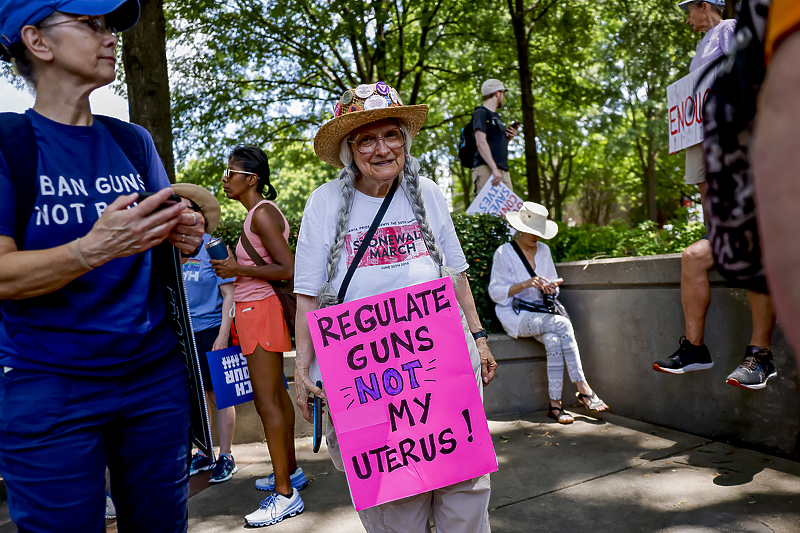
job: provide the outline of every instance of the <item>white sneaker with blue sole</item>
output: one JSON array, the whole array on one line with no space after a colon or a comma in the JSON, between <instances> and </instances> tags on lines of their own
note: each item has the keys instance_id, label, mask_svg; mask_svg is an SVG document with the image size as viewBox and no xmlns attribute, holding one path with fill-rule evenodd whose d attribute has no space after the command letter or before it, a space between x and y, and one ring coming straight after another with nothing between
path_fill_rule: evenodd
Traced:
<instances>
[{"instance_id":1,"label":"white sneaker with blue sole","mask_svg":"<svg viewBox=\"0 0 800 533\"><path fill-rule=\"evenodd\" d=\"M308 482L301 467L298 467L290 476L290 483L292 487L298 490L302 490L308 486ZM256 480L255 484L257 489L265 491L275 491L275 477L273 472L267 477Z\"/></svg>"},{"instance_id":2,"label":"white sneaker with blue sole","mask_svg":"<svg viewBox=\"0 0 800 533\"><path fill-rule=\"evenodd\" d=\"M293 488L291 497L287 497L275 492L262 501L259 509L245 517L247 524L256 527L272 525L281 521L286 517L293 517L304 511L304 504L296 488Z\"/></svg>"}]
</instances>

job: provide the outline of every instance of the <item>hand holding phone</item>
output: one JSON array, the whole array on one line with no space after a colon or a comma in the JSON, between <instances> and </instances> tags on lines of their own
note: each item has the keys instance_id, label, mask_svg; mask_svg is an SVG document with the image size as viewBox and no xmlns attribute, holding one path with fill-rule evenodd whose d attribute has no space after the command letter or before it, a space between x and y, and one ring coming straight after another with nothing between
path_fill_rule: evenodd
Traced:
<instances>
[{"instance_id":1,"label":"hand holding phone","mask_svg":"<svg viewBox=\"0 0 800 533\"><path fill-rule=\"evenodd\" d=\"M563 283L563 278L556 278L558 279L549 282L549 284L553 286L557 286Z\"/></svg>"},{"instance_id":2,"label":"hand holding phone","mask_svg":"<svg viewBox=\"0 0 800 533\"><path fill-rule=\"evenodd\" d=\"M168 198L167 201L159 205L154 211L158 211L174 205L182 201L180 195L174 194ZM146 199L157 193L154 192L143 192L139 194L137 200L137 205Z\"/></svg>"}]
</instances>

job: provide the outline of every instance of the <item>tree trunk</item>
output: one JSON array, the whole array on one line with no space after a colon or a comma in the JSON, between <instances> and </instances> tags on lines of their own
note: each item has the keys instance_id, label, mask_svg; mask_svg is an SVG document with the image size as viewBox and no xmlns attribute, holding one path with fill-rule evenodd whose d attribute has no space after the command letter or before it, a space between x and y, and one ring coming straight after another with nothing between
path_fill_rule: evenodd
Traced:
<instances>
[{"instance_id":1,"label":"tree trunk","mask_svg":"<svg viewBox=\"0 0 800 533\"><path fill-rule=\"evenodd\" d=\"M471 171L459 165L458 177L463 193L463 200L464 210L468 209L471 202L472 178Z\"/></svg>"},{"instance_id":2,"label":"tree trunk","mask_svg":"<svg viewBox=\"0 0 800 533\"><path fill-rule=\"evenodd\" d=\"M654 222L658 222L656 191L656 154L652 147L653 140L651 137L649 144L647 154L647 165L645 169L646 196L647 198L647 212L649 220Z\"/></svg>"},{"instance_id":3,"label":"tree trunk","mask_svg":"<svg viewBox=\"0 0 800 533\"><path fill-rule=\"evenodd\" d=\"M175 170L169 84L166 49L166 25L162 0L141 0L141 17L138 24L132 29L123 33L122 57L125 73L131 122L142 126L151 133L158 153L163 163L170 181L175 183Z\"/></svg>"},{"instance_id":4,"label":"tree trunk","mask_svg":"<svg viewBox=\"0 0 800 533\"><path fill-rule=\"evenodd\" d=\"M518 59L518 68L521 91L522 123L525 145L527 189L527 199L534 202L541 203L538 153L536 145L535 102L532 87L532 73L530 65L530 53L527 39L525 19L525 8L523 0L508 0L509 10L515 37Z\"/></svg>"}]
</instances>

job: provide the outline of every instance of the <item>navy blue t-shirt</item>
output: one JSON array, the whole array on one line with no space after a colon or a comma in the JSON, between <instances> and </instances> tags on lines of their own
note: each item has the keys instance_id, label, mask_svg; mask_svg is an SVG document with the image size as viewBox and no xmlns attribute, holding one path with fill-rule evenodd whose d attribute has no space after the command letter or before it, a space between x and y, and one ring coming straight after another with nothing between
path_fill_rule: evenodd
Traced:
<instances>
[{"instance_id":1,"label":"navy blue t-shirt","mask_svg":"<svg viewBox=\"0 0 800 533\"><path fill-rule=\"evenodd\" d=\"M161 285L152 272L152 255L150 251L127 257L115 259L81 276L57 291L38 297L2 302L0 326L0 366L87 376L122 376L166 355L177 343L168 319ZM88 233L105 208L121 195L148 190L155 191L168 187L169 182L150 135L142 128L135 126L145 140L148 176L140 177L106 128L96 119L91 126L69 126L52 121L29 109L26 114L32 121L38 147L37 200L25 237L25 250L47 249L65 244ZM0 154L0 235L14 237L16 220L14 191L5 159Z\"/></svg>"}]
</instances>

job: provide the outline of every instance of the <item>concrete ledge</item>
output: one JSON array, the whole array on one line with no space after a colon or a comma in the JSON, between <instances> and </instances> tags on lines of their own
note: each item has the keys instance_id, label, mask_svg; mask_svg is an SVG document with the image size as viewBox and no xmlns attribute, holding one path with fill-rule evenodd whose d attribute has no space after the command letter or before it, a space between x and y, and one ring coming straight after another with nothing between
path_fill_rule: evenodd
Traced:
<instances>
[{"instance_id":1,"label":"concrete ledge","mask_svg":"<svg viewBox=\"0 0 800 533\"><path fill-rule=\"evenodd\" d=\"M564 281L560 298L572 316L587 381L610 406L614 413L714 439L742 443L761 449L799 458L798 439L800 432L800 384L794 359L779 326L773 337L772 349L778 374L765 389L754 391L729 386L724 380L741 362L753 331L747 291L728 287L719 273L711 272L712 299L707 318L705 340L716 365L710 370L682 375L671 375L653 372L653 361L668 357L677 349L685 328L680 289L680 253L670 255L561 263L556 266ZM501 389L512 387L521 377L508 374L501 363L496 385ZM566 389L562 398L570 403ZM508 346L504 351L513 352L515 348Z\"/></svg>"}]
</instances>

